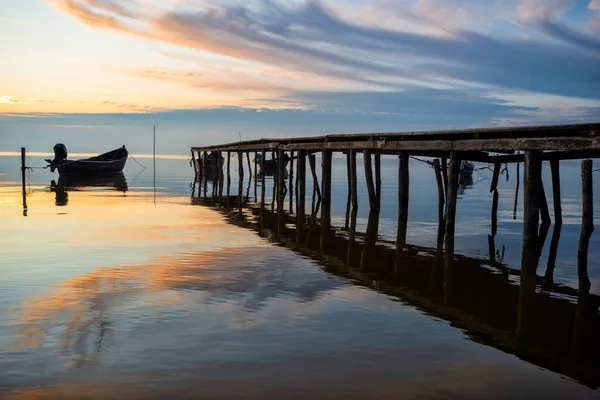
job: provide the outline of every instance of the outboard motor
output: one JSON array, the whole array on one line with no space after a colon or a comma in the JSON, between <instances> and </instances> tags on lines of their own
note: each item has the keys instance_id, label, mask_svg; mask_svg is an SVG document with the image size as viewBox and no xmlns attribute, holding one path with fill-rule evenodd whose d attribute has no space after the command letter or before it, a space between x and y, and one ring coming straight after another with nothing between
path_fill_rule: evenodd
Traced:
<instances>
[{"instance_id":1,"label":"outboard motor","mask_svg":"<svg viewBox=\"0 0 600 400\"><path fill-rule=\"evenodd\" d=\"M53 149L55 154L54 160L52 162L53 164L57 164L67 159L68 154L67 149L65 145L61 143L59 143L55 145Z\"/></svg>"},{"instance_id":2,"label":"outboard motor","mask_svg":"<svg viewBox=\"0 0 600 400\"><path fill-rule=\"evenodd\" d=\"M65 145L61 143L57 143L53 148L55 155L54 159L53 160L47 159L45 160L50 164L51 170L53 173L56 168L56 166L63 162L63 161L67 159L68 154L67 149Z\"/></svg>"}]
</instances>

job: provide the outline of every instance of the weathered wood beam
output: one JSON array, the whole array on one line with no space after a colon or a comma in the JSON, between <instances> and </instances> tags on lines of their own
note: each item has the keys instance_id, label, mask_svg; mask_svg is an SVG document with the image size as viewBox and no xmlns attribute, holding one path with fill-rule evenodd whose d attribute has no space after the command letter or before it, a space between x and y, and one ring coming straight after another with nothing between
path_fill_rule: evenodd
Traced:
<instances>
[{"instance_id":1,"label":"weathered wood beam","mask_svg":"<svg viewBox=\"0 0 600 400\"><path fill-rule=\"evenodd\" d=\"M191 148L197 151L234 151L257 150L282 143L286 145L303 144L314 142L318 143L318 149L322 148L324 143L332 143L349 140L366 142L407 141L429 141L433 138L449 141L466 140L503 140L526 139L531 138L544 140L548 138L561 137L567 138L590 137L600 137L600 123L588 123L584 124L554 125L515 127L471 129L410 132L390 132L330 135L313 137L287 138L276 138L252 140L209 146L195 146ZM514 151L514 148L497 150L500 152Z\"/></svg>"},{"instance_id":2,"label":"weathered wood beam","mask_svg":"<svg viewBox=\"0 0 600 400\"><path fill-rule=\"evenodd\" d=\"M331 218L331 196L332 162L332 152L329 150L323 150L322 155L322 194L321 225L321 249L324 250L327 245L327 239L330 232Z\"/></svg>"},{"instance_id":3,"label":"weathered wood beam","mask_svg":"<svg viewBox=\"0 0 600 400\"><path fill-rule=\"evenodd\" d=\"M306 205L305 207L306 197L306 150L298 150L297 175L297 183L298 181L297 195L298 203L296 212L297 216L296 221L297 233L295 242L300 243L304 237L305 213Z\"/></svg>"},{"instance_id":4,"label":"weathered wood beam","mask_svg":"<svg viewBox=\"0 0 600 400\"><path fill-rule=\"evenodd\" d=\"M561 196L559 160L551 160L550 164L552 176L552 189L553 195L554 217L555 221L553 231L549 252L546 270L544 277L547 282L553 282L553 274L555 266L559 242L563 223L562 219Z\"/></svg>"},{"instance_id":5,"label":"weathered wood beam","mask_svg":"<svg viewBox=\"0 0 600 400\"><path fill-rule=\"evenodd\" d=\"M284 220L283 216L284 210L285 184L285 178L284 173L285 169L284 156L285 154L283 149L279 149L277 159L277 184L278 188L277 193L277 209L278 231L279 235L283 234L284 226Z\"/></svg>"},{"instance_id":6,"label":"weathered wood beam","mask_svg":"<svg viewBox=\"0 0 600 400\"><path fill-rule=\"evenodd\" d=\"M350 219L350 223L349 240L346 260L348 265L352 266L353 264L354 249L356 236L356 231L358 207L357 179L356 156L356 150L350 150L348 155L349 165L349 174L352 209Z\"/></svg>"},{"instance_id":7,"label":"weathered wood beam","mask_svg":"<svg viewBox=\"0 0 600 400\"><path fill-rule=\"evenodd\" d=\"M445 140L408 140L394 141L390 140L370 141L311 142L305 143L283 144L279 146L286 150L305 149L320 149L336 151L342 151L351 149L362 150L422 151L458 151L465 152L480 151L497 152L518 150L529 151L539 150L570 151L579 149L600 150L600 137L558 137L514 139L497 139Z\"/></svg>"},{"instance_id":8,"label":"weathered wood beam","mask_svg":"<svg viewBox=\"0 0 600 400\"><path fill-rule=\"evenodd\" d=\"M587 270L589 241L594 230L593 217L593 193L592 160L583 160L581 164L582 190L582 222L578 250L578 276L580 283L580 287L583 286L589 289L590 283Z\"/></svg>"},{"instance_id":9,"label":"weathered wood beam","mask_svg":"<svg viewBox=\"0 0 600 400\"><path fill-rule=\"evenodd\" d=\"M406 240L408 219L409 197L409 154L402 152L398 156L398 214L397 231L396 246L395 265L394 269L396 274L401 272L403 250L406 244Z\"/></svg>"},{"instance_id":10,"label":"weathered wood beam","mask_svg":"<svg viewBox=\"0 0 600 400\"><path fill-rule=\"evenodd\" d=\"M542 181L541 175L542 167L541 151L527 151L525 155L524 168L524 196L523 229L521 268L521 278L520 282L516 333L518 338L525 338L530 335L535 308L534 302L536 283L536 272L539 260L540 251L539 238L539 222Z\"/></svg>"},{"instance_id":11,"label":"weathered wood beam","mask_svg":"<svg viewBox=\"0 0 600 400\"><path fill-rule=\"evenodd\" d=\"M455 281L454 260L455 238L455 224L458 188L458 181L460 170L461 161L460 154L456 152L452 152L450 158L448 177L448 188L446 198L446 207L445 248L445 254L444 273L445 277L444 286L444 297L445 301L451 301L455 296Z\"/></svg>"}]
</instances>

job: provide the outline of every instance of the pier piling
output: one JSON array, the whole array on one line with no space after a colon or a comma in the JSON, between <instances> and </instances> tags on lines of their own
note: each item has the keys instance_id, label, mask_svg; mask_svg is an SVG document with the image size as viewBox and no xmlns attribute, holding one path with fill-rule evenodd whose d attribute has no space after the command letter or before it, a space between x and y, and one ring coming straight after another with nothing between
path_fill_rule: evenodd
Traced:
<instances>
[{"instance_id":1,"label":"pier piling","mask_svg":"<svg viewBox=\"0 0 600 400\"><path fill-rule=\"evenodd\" d=\"M401 152L398 156L398 217L397 234L396 247L395 272L399 274L401 267L401 260L406 241L408 219L409 197L409 157L407 153ZM436 173L439 173L439 164ZM442 183L439 181L438 185Z\"/></svg>"},{"instance_id":2,"label":"pier piling","mask_svg":"<svg viewBox=\"0 0 600 400\"><path fill-rule=\"evenodd\" d=\"M322 155L322 179L321 210L321 248L324 249L327 244L327 237L328 237L331 224L331 190L332 168L332 150L323 150Z\"/></svg>"},{"instance_id":3,"label":"pier piling","mask_svg":"<svg viewBox=\"0 0 600 400\"><path fill-rule=\"evenodd\" d=\"M547 266L544 279L549 283L553 282L553 272L554 272L559 242L562 228L561 188L560 185L560 168L558 159L550 160L550 163L552 178L553 207L554 211L554 225L549 252Z\"/></svg>"},{"instance_id":4,"label":"pier piling","mask_svg":"<svg viewBox=\"0 0 600 400\"><path fill-rule=\"evenodd\" d=\"M285 169L284 156L285 152L281 148L278 151L276 168L277 166L277 207L278 229L278 234L282 234L284 227L284 221L283 216L284 208L285 186L285 178L284 173Z\"/></svg>"},{"instance_id":5,"label":"pier piling","mask_svg":"<svg viewBox=\"0 0 600 400\"><path fill-rule=\"evenodd\" d=\"M21 164L22 186L22 194L23 212L23 216L27 216L27 211L28 211L27 207L26 190L26 149L25 147L21 147Z\"/></svg>"},{"instance_id":6,"label":"pier piling","mask_svg":"<svg viewBox=\"0 0 600 400\"><path fill-rule=\"evenodd\" d=\"M356 158L356 151L352 149L348 152L350 188L352 209L351 211L349 233L349 240L347 254L347 264L351 266L354 264L354 250L356 235L356 229L358 209L357 179Z\"/></svg>"},{"instance_id":7,"label":"pier piling","mask_svg":"<svg viewBox=\"0 0 600 400\"><path fill-rule=\"evenodd\" d=\"M298 181L297 196L298 202L296 212L297 229L296 242L301 243L303 237L305 221L305 217L306 185L306 150L298 150L297 175L297 183Z\"/></svg>"},{"instance_id":8,"label":"pier piling","mask_svg":"<svg viewBox=\"0 0 600 400\"><path fill-rule=\"evenodd\" d=\"M453 150L450 154L450 160L448 174L448 186L446 202L446 213L445 218L446 222L445 233L445 251L444 274L444 297L445 301L452 301L455 295L454 290L454 258L455 236L455 224L458 188L458 183L461 161L460 154Z\"/></svg>"},{"instance_id":9,"label":"pier piling","mask_svg":"<svg viewBox=\"0 0 600 400\"><path fill-rule=\"evenodd\" d=\"M585 287L590 288L590 283L587 271L588 251L590 239L594 230L593 219L593 185L592 168L593 164L592 160L583 160L581 164L582 192L582 222L578 250L578 272L579 280Z\"/></svg>"}]
</instances>

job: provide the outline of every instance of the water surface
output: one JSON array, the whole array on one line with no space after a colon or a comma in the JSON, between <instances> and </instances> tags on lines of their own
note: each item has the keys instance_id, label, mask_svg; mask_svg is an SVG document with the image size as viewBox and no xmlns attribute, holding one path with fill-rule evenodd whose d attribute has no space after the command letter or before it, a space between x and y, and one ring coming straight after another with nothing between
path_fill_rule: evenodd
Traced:
<instances>
[{"instance_id":1,"label":"water surface","mask_svg":"<svg viewBox=\"0 0 600 400\"><path fill-rule=\"evenodd\" d=\"M584 321L585 333L597 335L598 302L591 296L583 319L575 317L579 307L576 259L580 212L578 163L566 162L563 167L564 223L553 281L558 285L544 294L539 285L537 334L555 319L558 329L527 342L515 343L519 273L521 239L520 209L513 220L514 176L500 184L500 229L495 239L494 268L484 264L489 258L490 172L485 170L461 191L458 209L457 241L463 297L453 305L445 305L441 296L425 287L435 251L437 227L435 178L426 164L411 161L411 196L408 240L416 254L410 261L412 275L399 285L380 272L365 273L344 265L339 254L345 247L343 231L325 253L307 246L296 246L284 235L277 238L266 215L261 233L256 209L246 208L240 220L204 199L202 189L193 184L193 172L186 160L158 159L156 176L129 161L122 179L63 187L48 170L33 170L27 185L27 214L24 218L18 157L0 157L0 397L7 398L242 398L518 398L533 396L552 398L598 398L598 362L576 362L570 353L578 321ZM387 260L396 229L396 160L383 158L384 181L378 259ZM333 224L343 227L346 201L345 160L334 160ZM600 293L599 234L590 242L591 295ZM361 174L358 228L364 233L368 211L364 181ZM243 186L244 204L251 207L255 192L247 172ZM541 258L538 275L544 274L548 249ZM29 156L28 165L43 165L42 158ZM271 179L267 179L267 203L270 207ZM233 179L230 194L237 195L238 182ZM598 346L584 347L597 355ZM151 167L152 160L138 159Z\"/></svg>"}]
</instances>

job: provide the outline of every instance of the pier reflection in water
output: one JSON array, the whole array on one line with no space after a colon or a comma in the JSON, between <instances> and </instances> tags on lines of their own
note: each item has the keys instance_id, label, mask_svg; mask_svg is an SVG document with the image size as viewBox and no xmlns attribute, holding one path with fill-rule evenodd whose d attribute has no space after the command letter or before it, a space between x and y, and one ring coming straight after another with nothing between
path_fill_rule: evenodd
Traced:
<instances>
[{"instance_id":1,"label":"pier reflection in water","mask_svg":"<svg viewBox=\"0 0 600 400\"><path fill-rule=\"evenodd\" d=\"M503 264L504 248L496 249L494 233L489 235L489 260L456 255L451 268L444 268L444 225L440 219L436 248L406 245L402 253L400 270L394 268L397 261L395 244L370 236L368 232L377 232L378 216L377 210L372 210L369 215L366 233L356 232L356 212L350 212L348 226L352 228L332 228L327 233L326 247L322 247L320 225L318 221L318 202L304 222L306 229L297 230L297 215L273 211L268 205L261 207L264 199L252 203L248 191L245 197L218 198L196 195L195 186L192 195L192 204L211 207L221 211L232 224L253 230L273 242L313 259L330 273L350 278L353 282L393 296L425 313L448 321L454 326L465 331L471 340L511 353L538 366L569 376L592 388L600 386L600 296L589 294L589 281L585 272L580 271L580 284L578 289L553 283L550 276L538 276L536 272L541 251L545 241L544 225L540 230L538 247L523 247L522 270L510 268ZM463 188L473 184L472 178L460 182ZM243 209L242 213L229 211Z\"/></svg>"}]
</instances>

